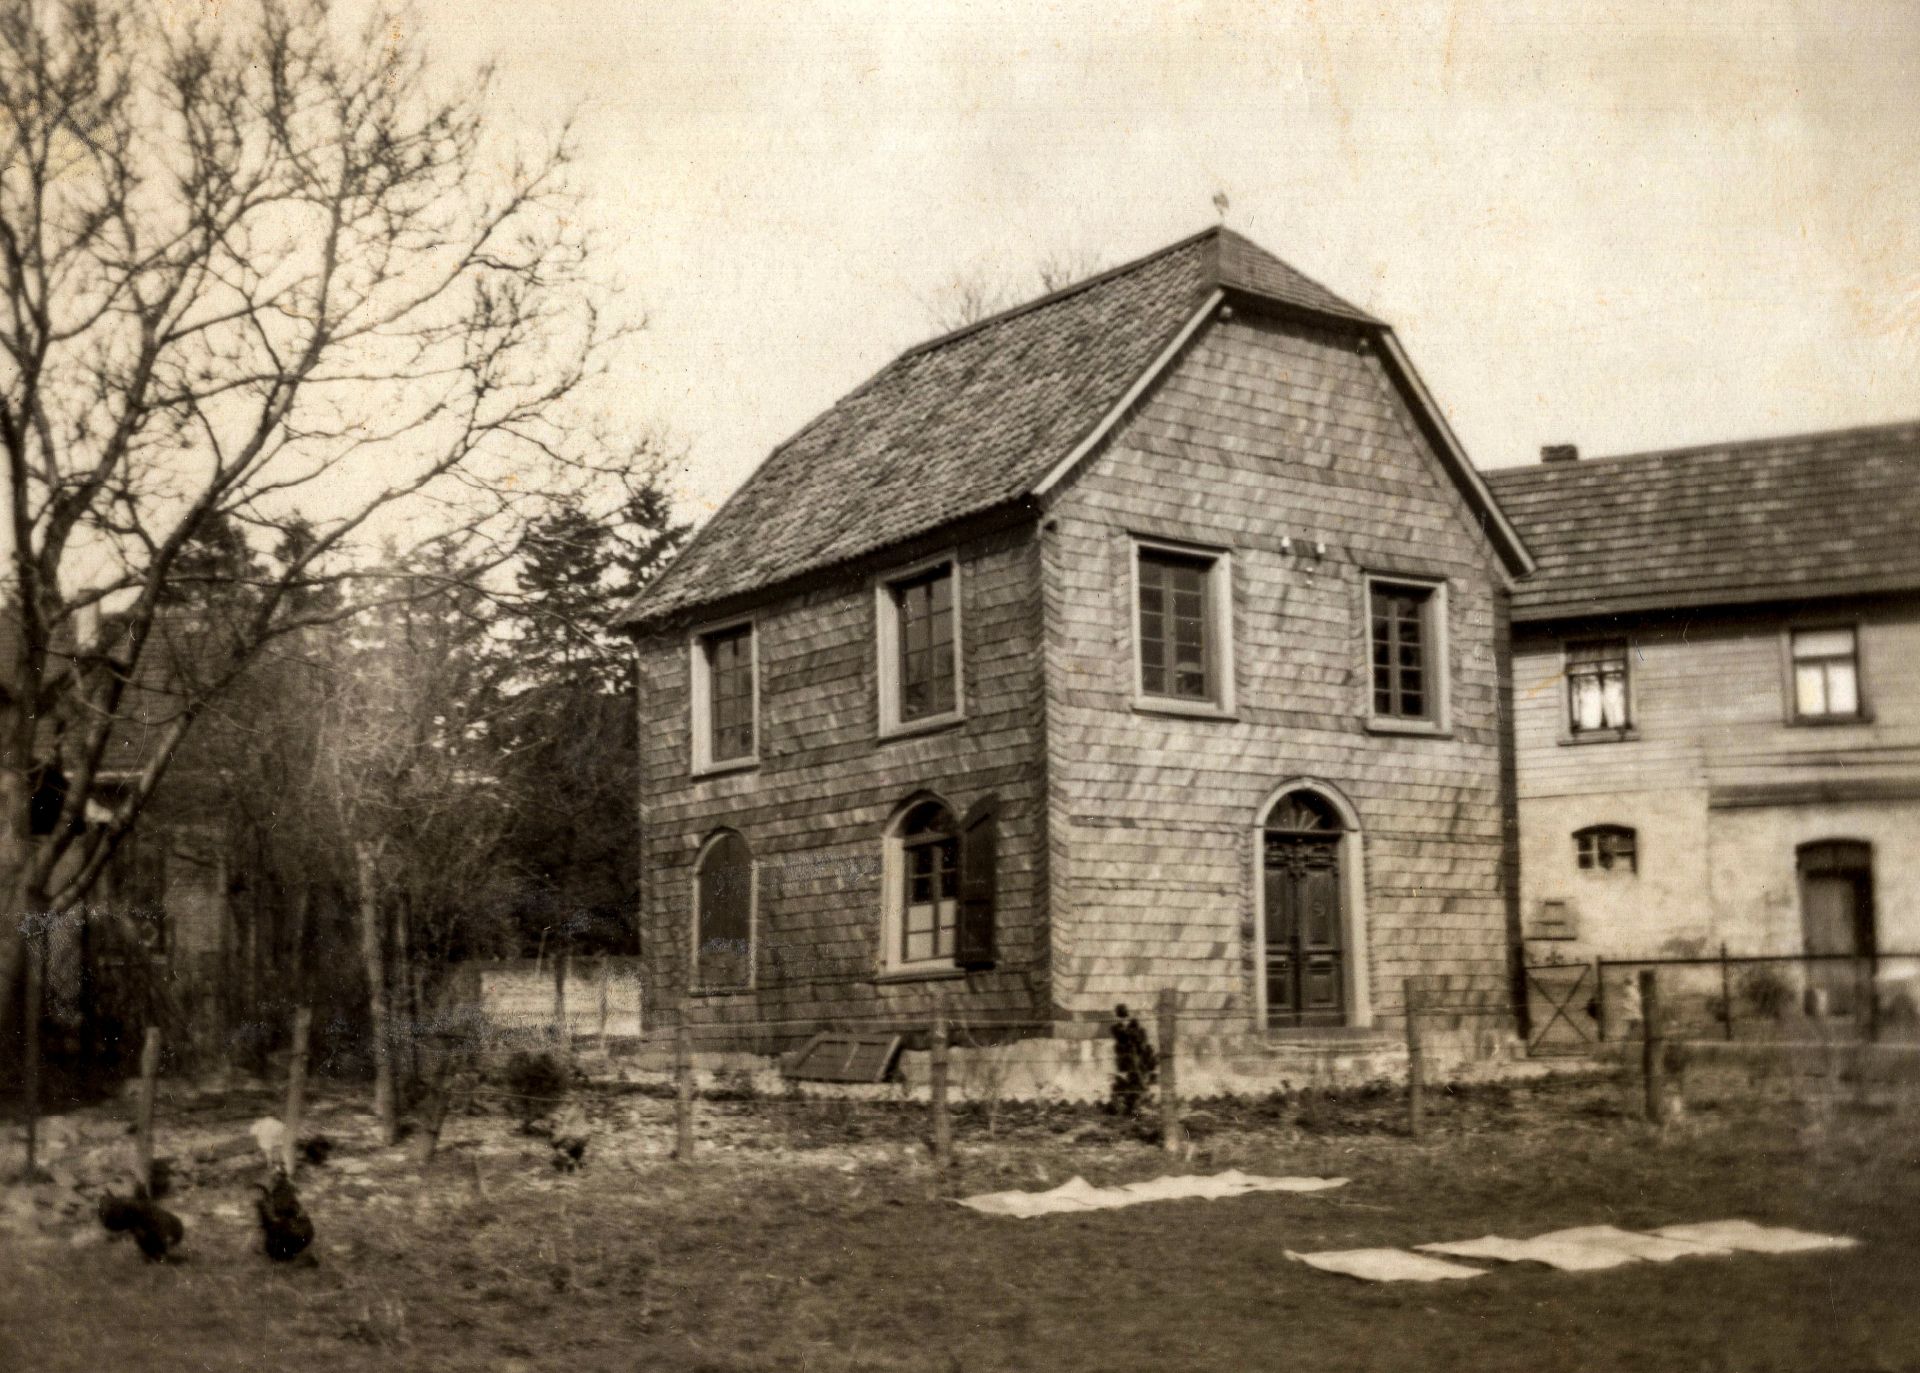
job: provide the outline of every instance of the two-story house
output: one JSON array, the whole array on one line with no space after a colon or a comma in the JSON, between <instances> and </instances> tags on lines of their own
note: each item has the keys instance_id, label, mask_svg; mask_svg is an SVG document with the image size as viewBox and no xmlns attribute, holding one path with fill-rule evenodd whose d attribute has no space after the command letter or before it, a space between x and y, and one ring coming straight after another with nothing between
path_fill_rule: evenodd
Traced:
<instances>
[{"instance_id":1,"label":"two-story house","mask_svg":"<svg viewBox=\"0 0 1920 1373\"><path fill-rule=\"evenodd\" d=\"M1920 423L1595 459L1552 447L1541 464L1487 475L1540 564L1514 595L1514 674L1524 925L1531 958L1678 956L1912 953L1920 946L1920 427Z\"/></svg>"},{"instance_id":2,"label":"two-story house","mask_svg":"<svg viewBox=\"0 0 1920 1373\"><path fill-rule=\"evenodd\" d=\"M1531 563L1387 327L1228 230L1212 229L1097 277L909 350L775 451L625 615L641 658L643 957L650 1007L738 1027L740 1044L784 1045L825 1024L921 1023L936 992L959 1014L1030 1035L1093 1035L1112 1007L1173 986L1204 1023L1285 1037L1392 1022L1408 975L1443 972L1508 987L1512 901L1504 702L1508 581Z\"/></svg>"}]
</instances>

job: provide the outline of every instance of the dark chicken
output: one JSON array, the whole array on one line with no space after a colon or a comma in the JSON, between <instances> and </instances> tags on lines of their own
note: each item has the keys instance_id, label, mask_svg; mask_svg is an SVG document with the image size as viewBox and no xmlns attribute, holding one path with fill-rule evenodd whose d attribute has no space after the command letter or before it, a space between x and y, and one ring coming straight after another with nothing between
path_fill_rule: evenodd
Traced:
<instances>
[{"instance_id":1,"label":"dark chicken","mask_svg":"<svg viewBox=\"0 0 1920 1373\"><path fill-rule=\"evenodd\" d=\"M255 1202L262 1231L264 1252L272 1260L283 1262L295 1259L307 1250L315 1235L314 1225L302 1206L297 1193L284 1172L276 1173L272 1184L259 1186L260 1195Z\"/></svg>"},{"instance_id":2,"label":"dark chicken","mask_svg":"<svg viewBox=\"0 0 1920 1373\"><path fill-rule=\"evenodd\" d=\"M132 1198L120 1197L109 1191L102 1196L98 1204L98 1214L104 1228L112 1234L130 1234L145 1259L151 1262L162 1261L184 1239L184 1227L179 1217L155 1204L144 1185L137 1185Z\"/></svg>"}]
</instances>

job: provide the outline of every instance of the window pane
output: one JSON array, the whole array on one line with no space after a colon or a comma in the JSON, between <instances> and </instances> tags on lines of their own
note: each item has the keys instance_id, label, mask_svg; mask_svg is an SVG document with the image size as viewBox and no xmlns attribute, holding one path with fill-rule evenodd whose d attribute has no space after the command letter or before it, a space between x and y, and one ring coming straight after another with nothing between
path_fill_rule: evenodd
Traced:
<instances>
[{"instance_id":1,"label":"window pane","mask_svg":"<svg viewBox=\"0 0 1920 1373\"><path fill-rule=\"evenodd\" d=\"M715 762L750 756L753 750L752 649L751 626L743 626L708 636L705 643L709 682L709 755Z\"/></svg>"},{"instance_id":2,"label":"window pane","mask_svg":"<svg viewBox=\"0 0 1920 1373\"><path fill-rule=\"evenodd\" d=\"M909 721L951 710L955 696L955 661L950 647L954 640L951 567L942 569L894 587L899 648L900 697L897 706L900 720Z\"/></svg>"},{"instance_id":3,"label":"window pane","mask_svg":"<svg viewBox=\"0 0 1920 1373\"><path fill-rule=\"evenodd\" d=\"M1826 673L1820 664L1801 664L1795 669L1796 707L1800 715L1814 716L1826 714L1828 710L1826 692Z\"/></svg>"},{"instance_id":4,"label":"window pane","mask_svg":"<svg viewBox=\"0 0 1920 1373\"><path fill-rule=\"evenodd\" d=\"M1624 728L1628 725L1627 710L1626 683L1624 672L1609 672L1603 680L1602 689L1604 725L1609 728Z\"/></svg>"},{"instance_id":5,"label":"window pane","mask_svg":"<svg viewBox=\"0 0 1920 1373\"><path fill-rule=\"evenodd\" d=\"M1794 657L1799 658L1842 656L1851 657L1854 653L1854 631L1848 628L1800 631L1793 635Z\"/></svg>"},{"instance_id":6,"label":"window pane","mask_svg":"<svg viewBox=\"0 0 1920 1373\"><path fill-rule=\"evenodd\" d=\"M1855 664L1851 661L1829 663L1826 667L1826 688L1828 711L1836 715L1849 715L1858 713L1859 707Z\"/></svg>"},{"instance_id":7,"label":"window pane","mask_svg":"<svg viewBox=\"0 0 1920 1373\"><path fill-rule=\"evenodd\" d=\"M1139 618L1142 693L1203 700L1213 698L1210 668L1212 650L1209 600L1210 560L1144 550L1138 554Z\"/></svg>"},{"instance_id":8,"label":"window pane","mask_svg":"<svg viewBox=\"0 0 1920 1373\"><path fill-rule=\"evenodd\" d=\"M1426 610L1432 594L1424 589L1376 586L1371 589L1370 619L1375 714L1404 718L1425 718L1427 694L1424 688Z\"/></svg>"}]
</instances>

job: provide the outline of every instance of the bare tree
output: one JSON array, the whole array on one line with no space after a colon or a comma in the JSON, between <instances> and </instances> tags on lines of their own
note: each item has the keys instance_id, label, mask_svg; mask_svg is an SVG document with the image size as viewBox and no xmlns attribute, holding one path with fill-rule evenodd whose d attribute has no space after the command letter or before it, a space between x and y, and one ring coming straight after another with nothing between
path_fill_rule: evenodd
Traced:
<instances>
[{"instance_id":1,"label":"bare tree","mask_svg":"<svg viewBox=\"0 0 1920 1373\"><path fill-rule=\"evenodd\" d=\"M961 329L1033 298L1058 291L1098 274L1104 267L1098 255L1088 251L1061 249L1046 254L1026 274L1015 274L980 266L954 275L923 300L930 324L942 333Z\"/></svg>"},{"instance_id":2,"label":"bare tree","mask_svg":"<svg viewBox=\"0 0 1920 1373\"><path fill-rule=\"evenodd\" d=\"M349 33L319 0L252 0L197 24L86 0L20 0L0 10L0 439L7 502L0 512L0 896L0 1026L11 1025L26 913L60 916L84 897L205 705L272 640L343 612L313 590L351 572L353 547L376 532L482 559L503 557L501 523L549 473L581 461L594 436L567 423L559 407L595 376L616 329L587 301L584 245L564 182L568 136L520 150L487 117L487 78L444 84L386 14ZM101 823L84 824L134 684L150 680L168 628L185 625L188 643L166 674L177 699ZM261 551L244 588L209 615L191 550L221 521Z\"/></svg>"}]
</instances>

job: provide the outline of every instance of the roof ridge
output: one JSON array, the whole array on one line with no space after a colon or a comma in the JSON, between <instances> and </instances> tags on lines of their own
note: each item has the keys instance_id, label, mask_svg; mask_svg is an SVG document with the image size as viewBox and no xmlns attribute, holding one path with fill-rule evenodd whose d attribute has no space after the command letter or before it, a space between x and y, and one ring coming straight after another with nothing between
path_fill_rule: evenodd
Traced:
<instances>
[{"instance_id":1,"label":"roof ridge","mask_svg":"<svg viewBox=\"0 0 1920 1373\"><path fill-rule=\"evenodd\" d=\"M1911 430L1920 438L1920 417L1902 420L1821 430L1810 430L1662 449L1639 450L1613 454L1603 454L1560 463L1535 462L1483 469L1482 475L1490 479L1499 479L1521 474L1589 470L1596 465L1690 457L1721 453L1728 454L1816 441L1846 440Z\"/></svg>"}]
</instances>

